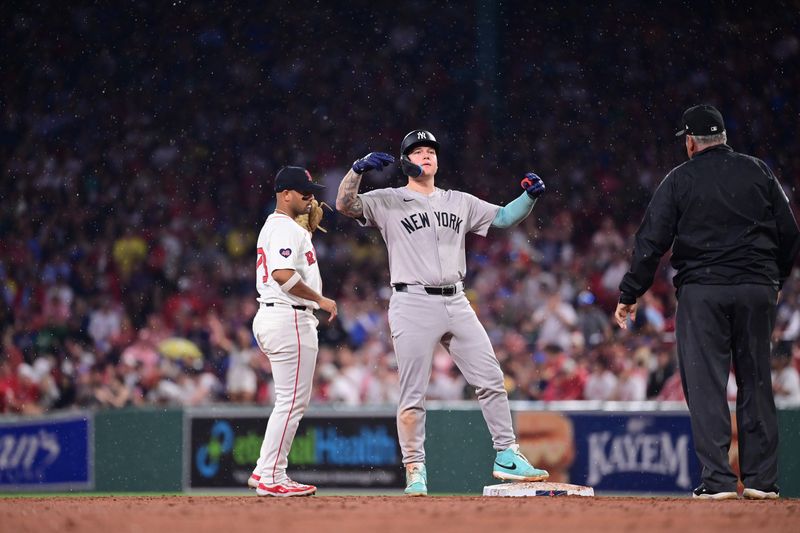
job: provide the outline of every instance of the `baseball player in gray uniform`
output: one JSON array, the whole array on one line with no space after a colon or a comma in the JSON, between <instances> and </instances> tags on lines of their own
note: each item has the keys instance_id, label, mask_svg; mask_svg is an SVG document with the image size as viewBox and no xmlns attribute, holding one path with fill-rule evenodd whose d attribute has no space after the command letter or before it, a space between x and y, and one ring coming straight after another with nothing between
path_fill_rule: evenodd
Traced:
<instances>
[{"instance_id":1,"label":"baseball player in gray uniform","mask_svg":"<svg viewBox=\"0 0 800 533\"><path fill-rule=\"evenodd\" d=\"M400 395L397 420L399 439L406 471L406 494L416 496L427 495L424 442L426 417L424 400L431 373L433 351L438 342L445 347L468 382L474 387L497 454L492 475L501 480L540 481L548 479L549 473L532 466L519 450L513 430L510 410L502 372L487 334L463 292L463 280L466 274L465 237L470 232L485 236L490 227L511 227L527 217L545 188L541 178L529 172L521 182L526 192L503 208L466 193L438 188L434 185L440 145L428 130L413 130L401 142L401 167L409 182L404 187L380 189L358 195L359 184L364 173L382 169L395 161L391 154L373 152L355 162L340 184L336 204L338 210L363 225L379 229L387 245L393 291L388 314L400 376Z\"/></svg>"}]
</instances>

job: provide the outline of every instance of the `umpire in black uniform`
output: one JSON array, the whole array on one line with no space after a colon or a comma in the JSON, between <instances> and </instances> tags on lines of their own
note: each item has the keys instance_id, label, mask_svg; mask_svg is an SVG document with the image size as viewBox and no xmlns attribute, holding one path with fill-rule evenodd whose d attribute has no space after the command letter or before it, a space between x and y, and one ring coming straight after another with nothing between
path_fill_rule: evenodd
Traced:
<instances>
[{"instance_id":1,"label":"umpire in black uniform","mask_svg":"<svg viewBox=\"0 0 800 533\"><path fill-rule=\"evenodd\" d=\"M700 105L688 109L683 116L683 129L675 135L684 137L689 160L669 172L655 192L636 235L630 271L623 278L614 320L625 329L628 317L635 319L638 298L650 288L661 257L671 247L678 301L676 331L681 379L690 413L695 449L702 466L702 484L693 491L693 497L720 499L737 498L737 478L729 464L728 454L731 438L731 421L726 395L726 385L732 360L738 388L736 406L739 446L739 463L745 498L760 499L779 497L777 460L778 428L770 374L770 343L779 291L788 276L800 246L800 231L782 187L768 166L762 160L733 151L728 145L722 114L712 106Z\"/></svg>"}]
</instances>

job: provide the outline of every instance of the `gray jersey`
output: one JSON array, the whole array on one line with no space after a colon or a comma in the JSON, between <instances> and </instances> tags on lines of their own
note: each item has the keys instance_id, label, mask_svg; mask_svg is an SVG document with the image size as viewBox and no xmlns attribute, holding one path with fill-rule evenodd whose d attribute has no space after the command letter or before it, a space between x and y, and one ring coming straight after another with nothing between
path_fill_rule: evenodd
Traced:
<instances>
[{"instance_id":1,"label":"gray jersey","mask_svg":"<svg viewBox=\"0 0 800 533\"><path fill-rule=\"evenodd\" d=\"M387 245L391 279L392 284L402 283L435 286L453 284L463 279L466 273L465 243L466 233L471 232L485 236L500 207L463 192L436 188L432 194L426 195L404 187L379 189L359 195L363 205L364 221L359 221L365 226L378 227Z\"/></svg>"}]
</instances>

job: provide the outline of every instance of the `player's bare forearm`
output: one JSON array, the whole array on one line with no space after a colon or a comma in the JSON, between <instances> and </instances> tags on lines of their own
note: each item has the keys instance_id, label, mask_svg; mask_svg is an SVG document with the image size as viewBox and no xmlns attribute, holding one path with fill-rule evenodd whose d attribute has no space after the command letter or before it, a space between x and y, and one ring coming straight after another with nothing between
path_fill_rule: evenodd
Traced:
<instances>
[{"instance_id":1,"label":"player's bare forearm","mask_svg":"<svg viewBox=\"0 0 800 533\"><path fill-rule=\"evenodd\" d=\"M342 180L339 187L336 202L336 207L338 211L347 216L353 218L359 218L363 216L363 206L361 200L358 196L358 191L362 176L351 169Z\"/></svg>"},{"instance_id":2,"label":"player's bare forearm","mask_svg":"<svg viewBox=\"0 0 800 533\"><path fill-rule=\"evenodd\" d=\"M300 279L290 288L286 292L291 295L302 299L312 301L317 303L320 309L329 313L330 315L328 322L332 322L338 314L337 305L335 301L320 294L310 287ZM281 289L285 290L283 286L297 273L292 269L279 269L272 272L273 279L281 285Z\"/></svg>"},{"instance_id":3,"label":"player's bare forearm","mask_svg":"<svg viewBox=\"0 0 800 533\"><path fill-rule=\"evenodd\" d=\"M289 292L289 293L300 298L316 302L322 310L328 312L330 315L328 322L332 322L336 317L338 313L336 301L325 297L315 291L303 282L299 281Z\"/></svg>"},{"instance_id":4,"label":"player's bare forearm","mask_svg":"<svg viewBox=\"0 0 800 533\"><path fill-rule=\"evenodd\" d=\"M317 302L323 297L300 279L287 292L291 295L304 299ZM276 282L282 286L288 282L296 273L296 271L292 269L277 269L271 272L271 275ZM283 287L282 290L286 291Z\"/></svg>"},{"instance_id":5,"label":"player's bare forearm","mask_svg":"<svg viewBox=\"0 0 800 533\"><path fill-rule=\"evenodd\" d=\"M323 297L313 289L307 285L303 281L299 281L287 292L290 294L299 298L315 302L319 302Z\"/></svg>"}]
</instances>

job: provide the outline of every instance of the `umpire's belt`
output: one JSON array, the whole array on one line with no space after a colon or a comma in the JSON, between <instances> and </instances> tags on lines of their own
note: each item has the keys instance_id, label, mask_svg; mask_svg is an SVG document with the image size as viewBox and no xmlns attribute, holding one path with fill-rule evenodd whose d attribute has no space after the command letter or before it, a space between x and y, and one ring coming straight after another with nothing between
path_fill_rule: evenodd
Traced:
<instances>
[{"instance_id":1,"label":"umpire's belt","mask_svg":"<svg viewBox=\"0 0 800 533\"><path fill-rule=\"evenodd\" d=\"M463 282L460 281L454 284L442 286L426 286L402 283L394 284L393 287L396 292L406 292L418 294L440 295L445 296L452 296L461 292L464 287Z\"/></svg>"},{"instance_id":2,"label":"umpire's belt","mask_svg":"<svg viewBox=\"0 0 800 533\"><path fill-rule=\"evenodd\" d=\"M296 305L291 305L292 308L298 310L304 311L308 308L306 306ZM261 303L262 306L269 307L274 307L276 304L276 302L268 302L266 303ZM278 305L289 305L282 302L277 302Z\"/></svg>"}]
</instances>

